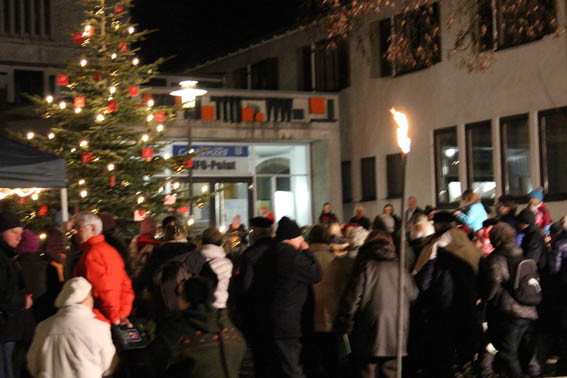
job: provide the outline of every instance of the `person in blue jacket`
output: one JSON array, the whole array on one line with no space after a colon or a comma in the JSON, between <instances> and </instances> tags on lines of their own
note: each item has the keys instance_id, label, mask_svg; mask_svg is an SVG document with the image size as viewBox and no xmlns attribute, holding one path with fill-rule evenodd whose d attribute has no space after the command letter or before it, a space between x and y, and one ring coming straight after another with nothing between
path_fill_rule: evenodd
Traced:
<instances>
[{"instance_id":1,"label":"person in blue jacket","mask_svg":"<svg viewBox=\"0 0 567 378\"><path fill-rule=\"evenodd\" d=\"M467 226L475 233L481 229L484 221L488 218L487 212L481 202L479 195L469 189L462 193L462 200L465 206L463 211L458 210L453 214L459 221Z\"/></svg>"}]
</instances>

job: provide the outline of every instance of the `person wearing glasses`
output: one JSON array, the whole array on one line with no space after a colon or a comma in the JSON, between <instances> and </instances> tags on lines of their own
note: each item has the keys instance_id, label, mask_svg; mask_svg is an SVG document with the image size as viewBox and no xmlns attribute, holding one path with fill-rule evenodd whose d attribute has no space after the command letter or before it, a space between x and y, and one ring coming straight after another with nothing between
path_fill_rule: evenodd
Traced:
<instances>
[{"instance_id":1,"label":"person wearing glasses","mask_svg":"<svg viewBox=\"0 0 567 378\"><path fill-rule=\"evenodd\" d=\"M126 272L124 262L119 253L105 241L105 237L102 233L102 220L96 215L89 212L82 212L75 215L72 220L73 226L72 231L77 237L83 252L74 270L74 277L82 276L92 284L94 303L94 311L96 318L113 325L123 325L132 326L128 319L134 299L134 294L131 281Z\"/></svg>"}]
</instances>

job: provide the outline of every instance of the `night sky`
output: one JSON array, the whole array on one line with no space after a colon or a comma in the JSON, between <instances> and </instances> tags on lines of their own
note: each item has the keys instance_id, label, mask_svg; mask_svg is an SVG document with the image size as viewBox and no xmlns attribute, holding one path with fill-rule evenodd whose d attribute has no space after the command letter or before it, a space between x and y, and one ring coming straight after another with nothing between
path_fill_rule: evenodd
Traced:
<instances>
[{"instance_id":1,"label":"night sky","mask_svg":"<svg viewBox=\"0 0 567 378\"><path fill-rule=\"evenodd\" d=\"M246 0L242 1L218 0L134 0L135 7L132 11L133 22L139 23L142 29L160 29L147 37L146 41L139 43L145 60L152 61L160 57L176 56L162 67L160 71L180 72L198 63L248 45L252 41L273 33L291 28L304 18L304 0Z\"/></svg>"}]
</instances>

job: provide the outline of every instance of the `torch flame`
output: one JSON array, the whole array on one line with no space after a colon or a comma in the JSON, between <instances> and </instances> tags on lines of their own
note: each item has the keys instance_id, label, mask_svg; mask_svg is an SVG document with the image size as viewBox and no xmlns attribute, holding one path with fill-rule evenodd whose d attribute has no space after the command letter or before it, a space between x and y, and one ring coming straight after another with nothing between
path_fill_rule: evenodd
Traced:
<instances>
[{"instance_id":1,"label":"torch flame","mask_svg":"<svg viewBox=\"0 0 567 378\"><path fill-rule=\"evenodd\" d=\"M403 153L405 154L409 153L411 144L411 140L408 136L408 129L409 129L407 117L404 113L396 111L395 107L390 109L390 110L398 127L397 130L397 134L398 144Z\"/></svg>"}]
</instances>

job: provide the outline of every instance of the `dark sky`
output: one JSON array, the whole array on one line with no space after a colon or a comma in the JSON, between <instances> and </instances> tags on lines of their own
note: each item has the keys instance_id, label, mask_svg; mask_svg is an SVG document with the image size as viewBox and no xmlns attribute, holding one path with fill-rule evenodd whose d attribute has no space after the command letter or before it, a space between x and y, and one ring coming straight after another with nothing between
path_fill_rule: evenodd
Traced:
<instances>
[{"instance_id":1,"label":"dark sky","mask_svg":"<svg viewBox=\"0 0 567 378\"><path fill-rule=\"evenodd\" d=\"M160 57L177 56L163 67L161 71L180 71L205 60L247 45L250 41L287 28L297 23L303 15L303 5L306 0L246 0L242 1L222 0L134 0L135 7L132 11L133 22L139 23L142 29L160 29L147 37L147 40L140 44L144 58L152 61Z\"/></svg>"}]
</instances>

